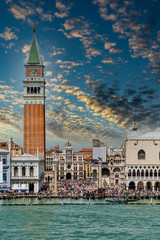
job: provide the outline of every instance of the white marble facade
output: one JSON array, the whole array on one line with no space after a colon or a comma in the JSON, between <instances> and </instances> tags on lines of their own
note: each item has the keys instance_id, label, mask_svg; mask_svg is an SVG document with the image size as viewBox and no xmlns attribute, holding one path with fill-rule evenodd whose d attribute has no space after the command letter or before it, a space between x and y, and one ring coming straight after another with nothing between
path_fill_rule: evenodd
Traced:
<instances>
[{"instance_id":1,"label":"white marble facade","mask_svg":"<svg viewBox=\"0 0 160 240\"><path fill-rule=\"evenodd\" d=\"M26 189L29 191L34 192L38 192L41 188L43 186L44 170L44 156L39 154L37 157L35 154L35 156L27 154L25 154L19 157L12 157L11 164L11 188L14 189Z\"/></svg>"},{"instance_id":2,"label":"white marble facade","mask_svg":"<svg viewBox=\"0 0 160 240\"><path fill-rule=\"evenodd\" d=\"M151 132L144 134L138 131L132 131L127 135L126 140L126 184L127 188L132 189L145 189L156 190L160 189L160 132Z\"/></svg>"}]
</instances>

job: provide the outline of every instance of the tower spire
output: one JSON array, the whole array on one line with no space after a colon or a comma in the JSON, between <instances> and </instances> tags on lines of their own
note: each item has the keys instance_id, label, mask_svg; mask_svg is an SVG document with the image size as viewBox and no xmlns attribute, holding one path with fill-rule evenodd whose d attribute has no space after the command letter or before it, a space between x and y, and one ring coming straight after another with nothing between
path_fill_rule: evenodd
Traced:
<instances>
[{"instance_id":1,"label":"tower spire","mask_svg":"<svg viewBox=\"0 0 160 240\"><path fill-rule=\"evenodd\" d=\"M30 52L28 60L28 62L26 63L31 64L42 65L42 64L41 55L40 57L39 49L37 41L35 34L36 33L35 28L35 24L32 24L33 30L33 39Z\"/></svg>"}]
</instances>

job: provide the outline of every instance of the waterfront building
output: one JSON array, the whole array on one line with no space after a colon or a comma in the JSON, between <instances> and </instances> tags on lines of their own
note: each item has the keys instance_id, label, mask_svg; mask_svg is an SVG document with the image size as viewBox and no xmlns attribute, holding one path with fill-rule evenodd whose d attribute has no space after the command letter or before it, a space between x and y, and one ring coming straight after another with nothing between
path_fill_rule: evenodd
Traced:
<instances>
[{"instance_id":1,"label":"waterfront building","mask_svg":"<svg viewBox=\"0 0 160 240\"><path fill-rule=\"evenodd\" d=\"M14 156L21 156L22 154L22 147L18 145L15 143L14 142L12 138L10 138L12 139L7 142L0 142L0 147L1 149L5 149L8 150L9 148L9 144L10 142L11 155Z\"/></svg>"},{"instance_id":2,"label":"waterfront building","mask_svg":"<svg viewBox=\"0 0 160 240\"><path fill-rule=\"evenodd\" d=\"M38 192L43 186L44 165L44 159L43 155L39 155L35 156L27 154L23 154L22 156L18 157L12 157L11 162L11 179L12 189L18 189L18 190L22 189L24 190L25 189L31 192Z\"/></svg>"},{"instance_id":3,"label":"waterfront building","mask_svg":"<svg viewBox=\"0 0 160 240\"><path fill-rule=\"evenodd\" d=\"M79 151L79 152L83 154L84 168L84 178L89 179L91 179L91 165L93 157L93 149L91 148L84 148Z\"/></svg>"},{"instance_id":4,"label":"waterfront building","mask_svg":"<svg viewBox=\"0 0 160 240\"><path fill-rule=\"evenodd\" d=\"M44 68L39 51L38 45L35 34L35 26L33 26L33 39L28 60L27 64L25 66L25 80L23 81L24 85L24 154L21 156L13 157L11 162L12 168L12 175L11 184L13 189L26 189L30 191L38 192L45 182L43 181L44 175L44 169L45 147L45 89Z\"/></svg>"},{"instance_id":5,"label":"waterfront building","mask_svg":"<svg viewBox=\"0 0 160 240\"><path fill-rule=\"evenodd\" d=\"M47 186L52 186L54 183L54 168L53 164L54 154L54 150L46 150L45 160L45 164L44 179L44 184Z\"/></svg>"},{"instance_id":6,"label":"waterfront building","mask_svg":"<svg viewBox=\"0 0 160 240\"><path fill-rule=\"evenodd\" d=\"M126 150L126 184L127 188L132 189L139 189L160 190L160 132L153 132L143 133L138 130L137 129L134 124L133 130L126 136L125 144Z\"/></svg>"},{"instance_id":7,"label":"waterfront building","mask_svg":"<svg viewBox=\"0 0 160 240\"><path fill-rule=\"evenodd\" d=\"M83 154L79 152L74 152L70 142L66 142L65 146L62 153L55 153L54 162L55 160L56 164L54 164L54 172L56 168L57 170L57 177L59 181L64 179L65 180L83 180L84 178L84 169Z\"/></svg>"},{"instance_id":8,"label":"waterfront building","mask_svg":"<svg viewBox=\"0 0 160 240\"><path fill-rule=\"evenodd\" d=\"M11 169L10 166L11 156L10 147L9 145L9 150L4 149L0 148L0 190L6 190L10 189L10 173Z\"/></svg>"},{"instance_id":9,"label":"waterfront building","mask_svg":"<svg viewBox=\"0 0 160 240\"><path fill-rule=\"evenodd\" d=\"M105 162L101 160L97 159L93 159L91 166L91 173L92 181L97 183L98 188L110 186L108 187L117 187L120 185L124 185L125 183L125 152L123 148L114 148L110 147L112 148L108 148L106 154L106 160Z\"/></svg>"}]
</instances>

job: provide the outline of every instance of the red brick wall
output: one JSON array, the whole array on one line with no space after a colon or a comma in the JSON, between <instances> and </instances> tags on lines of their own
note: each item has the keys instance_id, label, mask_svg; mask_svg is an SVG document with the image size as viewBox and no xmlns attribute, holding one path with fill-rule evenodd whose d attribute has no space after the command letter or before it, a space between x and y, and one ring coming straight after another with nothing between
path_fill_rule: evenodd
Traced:
<instances>
[{"instance_id":1,"label":"red brick wall","mask_svg":"<svg viewBox=\"0 0 160 240\"><path fill-rule=\"evenodd\" d=\"M25 104L24 107L24 153L28 153L34 155L37 153L37 147L39 152L40 153L45 153L45 106L42 104ZM27 124L28 122L28 126ZM28 135L27 133L28 131ZM27 141L28 139L28 143Z\"/></svg>"}]
</instances>

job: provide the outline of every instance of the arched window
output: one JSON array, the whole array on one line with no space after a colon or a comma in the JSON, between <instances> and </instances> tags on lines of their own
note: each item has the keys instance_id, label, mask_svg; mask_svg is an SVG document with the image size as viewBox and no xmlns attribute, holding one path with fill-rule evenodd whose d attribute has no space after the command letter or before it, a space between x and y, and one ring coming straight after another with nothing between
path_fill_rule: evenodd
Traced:
<instances>
[{"instance_id":1,"label":"arched window","mask_svg":"<svg viewBox=\"0 0 160 240\"><path fill-rule=\"evenodd\" d=\"M22 167L22 176L25 176L25 167Z\"/></svg>"},{"instance_id":2,"label":"arched window","mask_svg":"<svg viewBox=\"0 0 160 240\"><path fill-rule=\"evenodd\" d=\"M137 173L137 177L140 177L140 170L138 169Z\"/></svg>"},{"instance_id":3,"label":"arched window","mask_svg":"<svg viewBox=\"0 0 160 240\"><path fill-rule=\"evenodd\" d=\"M151 169L150 171L150 177L154 176L153 175L153 173Z\"/></svg>"},{"instance_id":4,"label":"arched window","mask_svg":"<svg viewBox=\"0 0 160 240\"><path fill-rule=\"evenodd\" d=\"M154 173L154 177L157 177L157 171L155 169Z\"/></svg>"},{"instance_id":5,"label":"arched window","mask_svg":"<svg viewBox=\"0 0 160 240\"><path fill-rule=\"evenodd\" d=\"M144 170L142 169L141 173L141 177L144 177Z\"/></svg>"},{"instance_id":6,"label":"arched window","mask_svg":"<svg viewBox=\"0 0 160 240\"><path fill-rule=\"evenodd\" d=\"M40 93L40 87L38 87L38 93Z\"/></svg>"},{"instance_id":7,"label":"arched window","mask_svg":"<svg viewBox=\"0 0 160 240\"><path fill-rule=\"evenodd\" d=\"M30 93L30 87L27 87L27 93Z\"/></svg>"},{"instance_id":8,"label":"arched window","mask_svg":"<svg viewBox=\"0 0 160 240\"><path fill-rule=\"evenodd\" d=\"M31 87L31 94L33 94L33 87Z\"/></svg>"},{"instance_id":9,"label":"arched window","mask_svg":"<svg viewBox=\"0 0 160 240\"><path fill-rule=\"evenodd\" d=\"M145 151L141 149L138 153L138 159L145 159Z\"/></svg>"},{"instance_id":10,"label":"arched window","mask_svg":"<svg viewBox=\"0 0 160 240\"><path fill-rule=\"evenodd\" d=\"M128 177L132 176L131 175L131 170L129 169L128 173Z\"/></svg>"},{"instance_id":11,"label":"arched window","mask_svg":"<svg viewBox=\"0 0 160 240\"><path fill-rule=\"evenodd\" d=\"M133 173L133 177L135 177L136 176L136 172L134 168Z\"/></svg>"},{"instance_id":12,"label":"arched window","mask_svg":"<svg viewBox=\"0 0 160 240\"><path fill-rule=\"evenodd\" d=\"M30 175L32 178L34 174L34 170L33 167L30 167Z\"/></svg>"},{"instance_id":13,"label":"arched window","mask_svg":"<svg viewBox=\"0 0 160 240\"><path fill-rule=\"evenodd\" d=\"M18 176L18 167L14 167L14 176Z\"/></svg>"},{"instance_id":14,"label":"arched window","mask_svg":"<svg viewBox=\"0 0 160 240\"><path fill-rule=\"evenodd\" d=\"M37 88L35 86L34 91L34 93L37 93Z\"/></svg>"}]
</instances>

